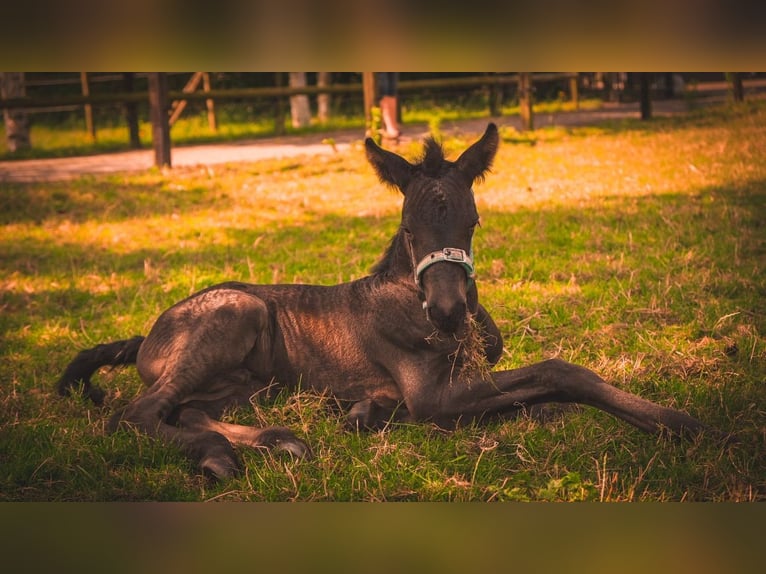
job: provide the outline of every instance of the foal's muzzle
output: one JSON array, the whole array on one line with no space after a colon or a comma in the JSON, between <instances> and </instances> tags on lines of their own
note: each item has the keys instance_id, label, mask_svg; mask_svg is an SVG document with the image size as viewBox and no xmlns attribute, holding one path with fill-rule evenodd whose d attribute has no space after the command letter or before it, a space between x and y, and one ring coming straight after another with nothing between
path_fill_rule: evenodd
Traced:
<instances>
[{"instance_id":1,"label":"foal's muzzle","mask_svg":"<svg viewBox=\"0 0 766 574\"><path fill-rule=\"evenodd\" d=\"M447 307L442 305L434 304L426 304L426 312L429 322L441 332L448 334L455 334L461 331L466 325L467 313L467 305L465 301L455 301L452 305Z\"/></svg>"},{"instance_id":2,"label":"foal's muzzle","mask_svg":"<svg viewBox=\"0 0 766 574\"><path fill-rule=\"evenodd\" d=\"M467 303L466 294L474 278L474 268L472 258L464 250L455 248L447 248L430 253L415 266L415 281L423 291L425 298L423 305L428 319L441 333L455 334L465 327L467 316ZM423 273L430 268L426 282L423 281ZM438 263L451 263L454 265L435 265Z\"/></svg>"}]
</instances>

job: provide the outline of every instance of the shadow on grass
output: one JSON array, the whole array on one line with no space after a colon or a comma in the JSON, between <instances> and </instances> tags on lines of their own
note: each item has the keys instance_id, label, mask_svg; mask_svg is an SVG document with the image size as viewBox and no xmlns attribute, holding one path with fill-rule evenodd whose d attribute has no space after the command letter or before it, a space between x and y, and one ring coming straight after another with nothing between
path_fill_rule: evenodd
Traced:
<instances>
[{"instance_id":1,"label":"shadow on grass","mask_svg":"<svg viewBox=\"0 0 766 574\"><path fill-rule=\"evenodd\" d=\"M142 217L149 217L180 213L186 214L211 207L224 208L232 202L230 198L212 193L202 184L181 188L167 185L159 174L147 183L128 183L118 176L102 178L85 176L73 181L30 183L7 183L0 186L0 226L15 223L31 223L41 224L46 221L69 221L78 223L88 221L110 222Z\"/></svg>"}]
</instances>

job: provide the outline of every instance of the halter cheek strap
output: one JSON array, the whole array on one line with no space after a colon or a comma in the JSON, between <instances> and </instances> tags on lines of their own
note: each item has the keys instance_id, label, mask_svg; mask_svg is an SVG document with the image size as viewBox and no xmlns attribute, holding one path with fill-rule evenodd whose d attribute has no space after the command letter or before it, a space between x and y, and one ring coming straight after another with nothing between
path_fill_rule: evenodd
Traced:
<instances>
[{"instance_id":1,"label":"halter cheek strap","mask_svg":"<svg viewBox=\"0 0 766 574\"><path fill-rule=\"evenodd\" d=\"M415 283L422 288L421 281L421 277L424 271L432 265L441 262L448 262L457 264L464 268L468 279L468 285L471 285L475 277L475 269L472 256L472 251L469 255L464 250L456 248L444 248L441 250L432 252L424 257L415 267L414 274Z\"/></svg>"}]
</instances>

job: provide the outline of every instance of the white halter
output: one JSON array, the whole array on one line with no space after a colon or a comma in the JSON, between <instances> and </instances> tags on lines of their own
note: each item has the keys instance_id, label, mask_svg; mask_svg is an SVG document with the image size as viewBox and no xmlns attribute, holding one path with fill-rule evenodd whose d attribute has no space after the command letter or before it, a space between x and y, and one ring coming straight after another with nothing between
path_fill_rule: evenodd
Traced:
<instances>
[{"instance_id":1,"label":"white halter","mask_svg":"<svg viewBox=\"0 0 766 574\"><path fill-rule=\"evenodd\" d=\"M415 267L414 272L415 283L421 288L421 276L426 269L432 265L441 262L448 262L457 264L463 267L468 277L469 285L472 283L475 277L475 269L472 257L472 252L470 255L461 249L448 247L441 250L432 252L424 257Z\"/></svg>"}]
</instances>

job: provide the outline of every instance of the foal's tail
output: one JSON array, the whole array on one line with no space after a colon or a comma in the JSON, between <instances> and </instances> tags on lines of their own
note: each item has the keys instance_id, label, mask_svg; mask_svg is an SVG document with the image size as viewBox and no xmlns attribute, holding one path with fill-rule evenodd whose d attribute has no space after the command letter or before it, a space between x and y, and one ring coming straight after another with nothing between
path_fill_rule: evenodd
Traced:
<instances>
[{"instance_id":1,"label":"foal's tail","mask_svg":"<svg viewBox=\"0 0 766 574\"><path fill-rule=\"evenodd\" d=\"M90 378L100 367L108 365L113 366L135 364L139 348L145 337L137 336L127 340L120 340L105 344L100 344L92 348L81 351L68 366L56 385L60 396L69 396L72 388L82 385L82 394L89 398L97 405L102 405L105 394L103 390L91 383Z\"/></svg>"}]
</instances>

